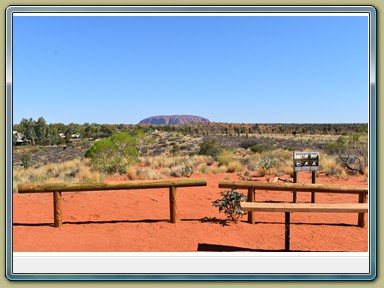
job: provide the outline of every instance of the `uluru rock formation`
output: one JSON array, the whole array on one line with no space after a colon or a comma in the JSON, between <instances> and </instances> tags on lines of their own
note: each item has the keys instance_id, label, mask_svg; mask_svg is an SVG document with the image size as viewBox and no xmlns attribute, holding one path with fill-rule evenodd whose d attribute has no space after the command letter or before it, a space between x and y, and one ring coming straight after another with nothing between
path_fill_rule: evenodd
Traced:
<instances>
[{"instance_id":1,"label":"uluru rock formation","mask_svg":"<svg viewBox=\"0 0 384 288\"><path fill-rule=\"evenodd\" d=\"M197 123L210 123L209 119L198 116L188 115L162 115L160 116L152 116L144 119L139 122L139 124L178 124Z\"/></svg>"}]
</instances>

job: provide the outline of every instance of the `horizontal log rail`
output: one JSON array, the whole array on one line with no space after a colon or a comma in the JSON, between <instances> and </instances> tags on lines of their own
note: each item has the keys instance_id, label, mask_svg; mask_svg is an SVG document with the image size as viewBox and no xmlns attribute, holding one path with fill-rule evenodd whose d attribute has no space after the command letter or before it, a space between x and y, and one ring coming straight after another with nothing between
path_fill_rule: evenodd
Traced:
<instances>
[{"instance_id":1,"label":"horizontal log rail","mask_svg":"<svg viewBox=\"0 0 384 288\"><path fill-rule=\"evenodd\" d=\"M249 189L267 190L274 191L287 191L310 192L336 193L357 194L368 194L368 187L362 186L356 186L321 184L313 184L291 183L283 183L279 184L275 183L264 183L252 181L239 181L223 180L219 182L219 188Z\"/></svg>"},{"instance_id":2,"label":"horizontal log rail","mask_svg":"<svg viewBox=\"0 0 384 288\"><path fill-rule=\"evenodd\" d=\"M177 179L155 180L127 181L123 181L107 183L57 183L35 184L26 184L18 185L18 193L53 193L54 219L54 226L59 228L62 224L61 192L73 192L106 191L121 190L142 189L169 188L170 223L177 223L177 212L176 195L177 187L189 187L206 186L207 182L205 178L189 178L187 179Z\"/></svg>"},{"instance_id":3,"label":"horizontal log rail","mask_svg":"<svg viewBox=\"0 0 384 288\"><path fill-rule=\"evenodd\" d=\"M240 205L242 210L252 212L252 211L269 212L285 212L285 250L288 251L290 250L290 212L311 212L322 213L326 212L337 213L368 213L368 203L341 204L324 204L302 203L264 203L242 202Z\"/></svg>"},{"instance_id":4,"label":"horizontal log rail","mask_svg":"<svg viewBox=\"0 0 384 288\"><path fill-rule=\"evenodd\" d=\"M358 194L358 203L365 203L367 198L368 191L368 187L364 186L344 185L316 184L288 183L264 183L252 181L241 181L223 180L219 182L219 188L242 189L248 189L248 202L255 202L255 191L258 190L277 191L296 192L309 192L330 193L353 194ZM363 228L365 224L365 213L358 213L358 225ZM253 212L248 212L248 223L254 223L254 218Z\"/></svg>"},{"instance_id":5,"label":"horizontal log rail","mask_svg":"<svg viewBox=\"0 0 384 288\"><path fill-rule=\"evenodd\" d=\"M57 183L35 184L22 184L18 186L18 193L39 193L60 191L61 192L76 192L97 191L120 190L142 189L157 188L184 187L203 186L207 185L206 178L189 178L187 179L177 179L155 180L145 180L125 181L121 181L106 183L92 183L88 182L82 183Z\"/></svg>"}]
</instances>

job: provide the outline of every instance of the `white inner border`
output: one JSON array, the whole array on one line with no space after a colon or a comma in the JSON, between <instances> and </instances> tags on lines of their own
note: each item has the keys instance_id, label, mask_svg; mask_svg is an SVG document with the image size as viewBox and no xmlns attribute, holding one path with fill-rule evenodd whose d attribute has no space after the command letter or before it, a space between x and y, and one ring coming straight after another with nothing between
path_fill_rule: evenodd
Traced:
<instances>
[{"instance_id":1,"label":"white inner border","mask_svg":"<svg viewBox=\"0 0 384 288\"><path fill-rule=\"evenodd\" d=\"M310 274L324 273L359 274L369 273L369 252L287 252L283 253L275 252L100 252L96 253L92 252L47 252L43 253L33 252L13 252L13 273L20 273L128 273L182 273L186 274L197 273L224 274L237 274L246 273L259 274L268 273L279 274L283 273Z\"/></svg>"}]
</instances>

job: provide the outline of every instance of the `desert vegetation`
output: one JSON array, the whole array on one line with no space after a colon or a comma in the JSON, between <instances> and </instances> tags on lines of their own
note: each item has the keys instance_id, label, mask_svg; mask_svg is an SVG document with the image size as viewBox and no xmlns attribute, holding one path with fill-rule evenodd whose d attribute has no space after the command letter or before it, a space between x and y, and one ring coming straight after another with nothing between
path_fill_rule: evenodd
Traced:
<instances>
[{"instance_id":1,"label":"desert vegetation","mask_svg":"<svg viewBox=\"0 0 384 288\"><path fill-rule=\"evenodd\" d=\"M334 126L324 126L329 134L310 134L319 130L320 126L313 124L298 126L287 126L283 129L275 128L280 126L265 126L262 134L255 135L248 134L243 136L245 130L238 128L236 137L224 129L224 135L207 134L201 135L190 127L204 124L166 125L156 128L151 125L146 126L112 125L118 132L114 133L115 129L108 130L108 136L101 139L86 138L76 142L62 141L54 145L41 145L41 143L53 144L36 137L26 145L14 146L13 157L13 182L15 187L19 184L30 182L73 181L81 182L88 181L101 181L106 177L120 176L127 180L150 179L162 179L168 177L189 177L193 174L217 174L236 173L240 179L255 180L259 177L271 178L283 176L292 177L292 151L319 151L321 156L319 173L347 180L349 174L368 175L368 138L363 125L342 124ZM39 135L55 130L39 118L34 127L39 127ZM24 133L33 120L23 120L16 128ZM81 133L85 131L84 124L72 126L69 132ZM205 123L216 132L225 124ZM292 127L301 128L301 133L287 134ZM272 132L266 127L275 127L272 134L263 134L266 131ZM338 136L335 132L347 134ZM90 136L88 129L85 135ZM239 126L230 126L234 129ZM34 134L28 131L27 135ZM248 127L245 123L242 127Z\"/></svg>"},{"instance_id":2,"label":"desert vegetation","mask_svg":"<svg viewBox=\"0 0 384 288\"><path fill-rule=\"evenodd\" d=\"M108 124L88 123L80 124L72 123L68 124L58 123L53 123L47 124L44 117L40 117L36 120L23 118L18 124L13 124L13 130L18 132L21 140L29 145L57 145L70 143L72 139L72 135L76 135L76 138L84 140L86 139L91 140L106 138L116 133L125 132L131 133L132 131L141 130L146 133L156 131L182 133L180 134L195 136L227 136L234 137L228 142L240 142L251 137L270 138L278 139L290 142L303 141L313 141L318 142L323 140L318 135L326 136L334 140L339 136L345 136L352 133L368 133L368 126L366 123L344 124L283 124L279 123L275 124L269 124L257 123L253 124L237 123L200 123L178 124L159 125L149 124ZM14 145L18 144L17 138L17 134L14 134L13 141Z\"/></svg>"}]
</instances>

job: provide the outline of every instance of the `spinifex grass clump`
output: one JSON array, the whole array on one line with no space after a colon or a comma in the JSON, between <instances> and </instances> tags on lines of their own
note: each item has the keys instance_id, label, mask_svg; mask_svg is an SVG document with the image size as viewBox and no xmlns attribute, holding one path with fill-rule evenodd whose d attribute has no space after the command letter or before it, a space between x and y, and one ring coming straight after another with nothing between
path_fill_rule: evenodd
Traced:
<instances>
[{"instance_id":1,"label":"spinifex grass clump","mask_svg":"<svg viewBox=\"0 0 384 288\"><path fill-rule=\"evenodd\" d=\"M73 159L73 160L61 163L52 163L36 168L22 168L14 167L13 172L13 191L17 193L17 186L21 184L32 183L57 183L62 182L66 183L89 182L101 182L105 175L93 170L88 160Z\"/></svg>"},{"instance_id":2,"label":"spinifex grass clump","mask_svg":"<svg viewBox=\"0 0 384 288\"><path fill-rule=\"evenodd\" d=\"M240 202L243 202L247 201L247 197L243 194L232 189L230 190L224 190L226 191L220 193L223 197L212 202L214 207L218 207L220 212L224 211L224 213L227 217L229 219L236 222L244 215L246 214L246 212L241 210Z\"/></svg>"}]
</instances>

